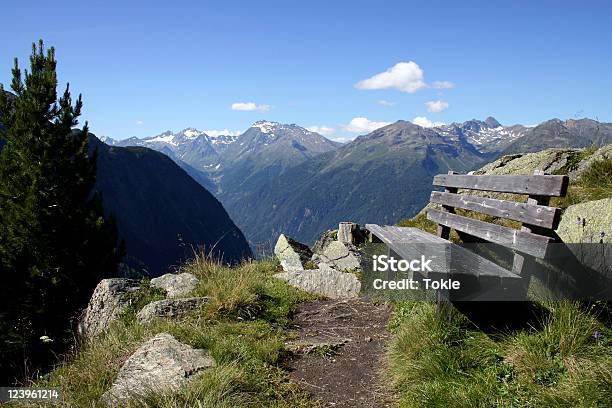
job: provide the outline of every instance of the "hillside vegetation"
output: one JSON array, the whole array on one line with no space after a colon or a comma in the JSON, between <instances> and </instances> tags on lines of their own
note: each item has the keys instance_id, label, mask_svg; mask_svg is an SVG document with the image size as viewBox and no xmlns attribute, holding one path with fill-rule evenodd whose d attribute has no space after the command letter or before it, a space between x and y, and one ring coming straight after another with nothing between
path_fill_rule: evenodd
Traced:
<instances>
[{"instance_id":1,"label":"hillside vegetation","mask_svg":"<svg viewBox=\"0 0 612 408\"><path fill-rule=\"evenodd\" d=\"M161 332L170 333L183 343L209 351L217 365L201 374L190 387L173 394L151 395L144 401L131 406L170 407L256 407L263 406L286 407L307 407L316 406L293 384L289 383L279 363L283 348L283 330L297 304L311 297L271 277L277 265L268 261L249 263L230 269L200 256L183 267L183 271L194 273L201 281L193 296L210 296L210 301L200 315L180 320L159 320L151 325L141 325L136 320L136 312L150 301L163 297L160 293L146 286L134 295L131 306L107 333L79 344L79 352L60 365L46 377L39 380L36 385L43 387L61 387L67 407L101 406L100 397L111 385L122 363L145 340Z\"/></svg>"}]
</instances>

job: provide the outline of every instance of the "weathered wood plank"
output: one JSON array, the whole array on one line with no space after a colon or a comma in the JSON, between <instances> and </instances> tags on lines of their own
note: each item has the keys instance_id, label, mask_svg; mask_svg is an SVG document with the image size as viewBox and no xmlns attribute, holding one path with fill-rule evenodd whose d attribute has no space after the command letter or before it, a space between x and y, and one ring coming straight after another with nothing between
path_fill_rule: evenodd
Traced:
<instances>
[{"instance_id":1,"label":"weathered wood plank","mask_svg":"<svg viewBox=\"0 0 612 408\"><path fill-rule=\"evenodd\" d=\"M434 177L433 185L476 190L548 196L563 196L566 194L569 180L568 176L544 175L502 175L498 176L478 175L459 175L439 174Z\"/></svg>"},{"instance_id":2,"label":"weathered wood plank","mask_svg":"<svg viewBox=\"0 0 612 408\"><path fill-rule=\"evenodd\" d=\"M450 236L451 229L445 226L439 224L437 228L437 236L444 239L449 240ZM456 213L453 207L442 205L442 211L452 213ZM446 193L457 193L459 189L451 187L446 187L445 190ZM448 171L448 175L459 174L453 171L452 171Z\"/></svg>"},{"instance_id":3,"label":"weathered wood plank","mask_svg":"<svg viewBox=\"0 0 612 408\"><path fill-rule=\"evenodd\" d=\"M485 276L514 279L521 278L502 267L474 253L451 242L415 228L388 226L381 226L374 224L366 224L366 229L376 236L396 253L404 259L412 259L420 257L423 253L423 247L418 244L424 244L430 247L434 245L440 245L440 248L449 248L450 260L448 266L448 273L452 275L466 275ZM433 250L432 253L438 252Z\"/></svg>"},{"instance_id":4,"label":"weathered wood plank","mask_svg":"<svg viewBox=\"0 0 612 408\"><path fill-rule=\"evenodd\" d=\"M446 213L435 210L429 210L427 214L427 218L432 221L486 240L490 242L496 243L539 258L545 258L546 250L551 238L533 234L529 232L516 230L498 225L485 222L453 214Z\"/></svg>"},{"instance_id":5,"label":"weathered wood plank","mask_svg":"<svg viewBox=\"0 0 612 408\"><path fill-rule=\"evenodd\" d=\"M554 229L558 223L559 213L559 209L552 207L487 198L462 194L454 194L443 192L433 191L430 200L431 202L478 212L493 216L515 220L544 228Z\"/></svg>"}]
</instances>

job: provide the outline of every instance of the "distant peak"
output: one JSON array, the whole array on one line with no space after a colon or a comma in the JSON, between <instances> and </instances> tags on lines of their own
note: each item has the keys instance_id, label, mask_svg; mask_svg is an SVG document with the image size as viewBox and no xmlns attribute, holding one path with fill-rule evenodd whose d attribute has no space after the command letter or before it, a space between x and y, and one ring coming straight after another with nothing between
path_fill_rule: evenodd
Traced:
<instances>
[{"instance_id":1,"label":"distant peak","mask_svg":"<svg viewBox=\"0 0 612 408\"><path fill-rule=\"evenodd\" d=\"M494 117L490 116L485 119L484 123L491 128L496 128L502 126Z\"/></svg>"},{"instance_id":2,"label":"distant peak","mask_svg":"<svg viewBox=\"0 0 612 408\"><path fill-rule=\"evenodd\" d=\"M264 133L269 133L274 130L274 128L280 125L278 122L267 121L265 120L261 120L256 122L250 127L255 128L259 128L260 131Z\"/></svg>"},{"instance_id":3,"label":"distant peak","mask_svg":"<svg viewBox=\"0 0 612 408\"><path fill-rule=\"evenodd\" d=\"M190 127L181 131L182 134L186 136L184 137L191 138L195 138L199 136L204 134L204 132L192 127Z\"/></svg>"}]
</instances>

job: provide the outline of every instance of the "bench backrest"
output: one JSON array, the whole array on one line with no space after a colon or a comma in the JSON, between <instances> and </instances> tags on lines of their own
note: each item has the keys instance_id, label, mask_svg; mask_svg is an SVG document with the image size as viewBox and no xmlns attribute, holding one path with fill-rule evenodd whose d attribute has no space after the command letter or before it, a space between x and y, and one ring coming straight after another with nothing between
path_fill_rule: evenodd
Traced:
<instances>
[{"instance_id":1,"label":"bench backrest","mask_svg":"<svg viewBox=\"0 0 612 408\"><path fill-rule=\"evenodd\" d=\"M519 252L539 258L544 258L549 243L553 241L553 232L559 221L559 209L548 206L550 197L566 195L569 180L567 176L547 175L537 170L534 175L503 175L499 176L479 175L462 175L453 173L436 175L432 185L444 187L444 192L432 191L430 202L442 205L442 210L429 210L426 217L438 224L438 236L448 240L451 228L472 237L502 245ZM523 223L519 230L455 214L455 208L469 210L493 216L517 221ZM458 189L463 189L528 195L526 203L489 198L465 194L458 194Z\"/></svg>"}]
</instances>

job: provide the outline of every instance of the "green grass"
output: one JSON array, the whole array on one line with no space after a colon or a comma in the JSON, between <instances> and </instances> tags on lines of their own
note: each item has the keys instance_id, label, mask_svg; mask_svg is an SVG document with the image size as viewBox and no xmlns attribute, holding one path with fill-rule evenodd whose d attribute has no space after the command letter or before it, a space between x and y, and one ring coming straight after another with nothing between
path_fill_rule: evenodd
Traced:
<instances>
[{"instance_id":1,"label":"green grass","mask_svg":"<svg viewBox=\"0 0 612 408\"><path fill-rule=\"evenodd\" d=\"M595 311L571 302L560 302L547 304L550 314L542 323L542 330L528 329L491 336L482 332L453 308L439 314L433 304L422 302L405 302L398 305L390 327L394 335L389 354L389 363L392 381L399 395L399 407L608 407L612 405L612 328L604 319L599 319ZM592 336L596 330L603 336L597 340Z\"/></svg>"},{"instance_id":2,"label":"green grass","mask_svg":"<svg viewBox=\"0 0 612 408\"><path fill-rule=\"evenodd\" d=\"M130 309L103 335L80 344L78 353L60 365L45 378L38 382L36 386L61 387L67 407L101 407L100 397L111 385L121 365L144 341L160 332L168 332L184 343L207 350L214 358L217 365L197 376L192 385L178 392L162 395L149 395L143 406L160 407L309 407L316 406L306 395L287 379L286 374L278 365L284 349L284 329L298 303L311 297L272 277L275 267L272 261L249 262L232 269L222 266L198 256L193 262L183 267L184 271L193 273L201 279L194 295L209 296L210 301L200 314L179 321L159 320L150 325L139 325L134 317L138 309L149 301L159 298L160 294L147 285L134 297Z\"/></svg>"},{"instance_id":3,"label":"green grass","mask_svg":"<svg viewBox=\"0 0 612 408\"><path fill-rule=\"evenodd\" d=\"M571 205L589 201L612 197L612 159L603 159L594 162L578 179L570 183L567 195L561 198L555 198L551 200L551 205L562 208L565 208Z\"/></svg>"}]
</instances>

